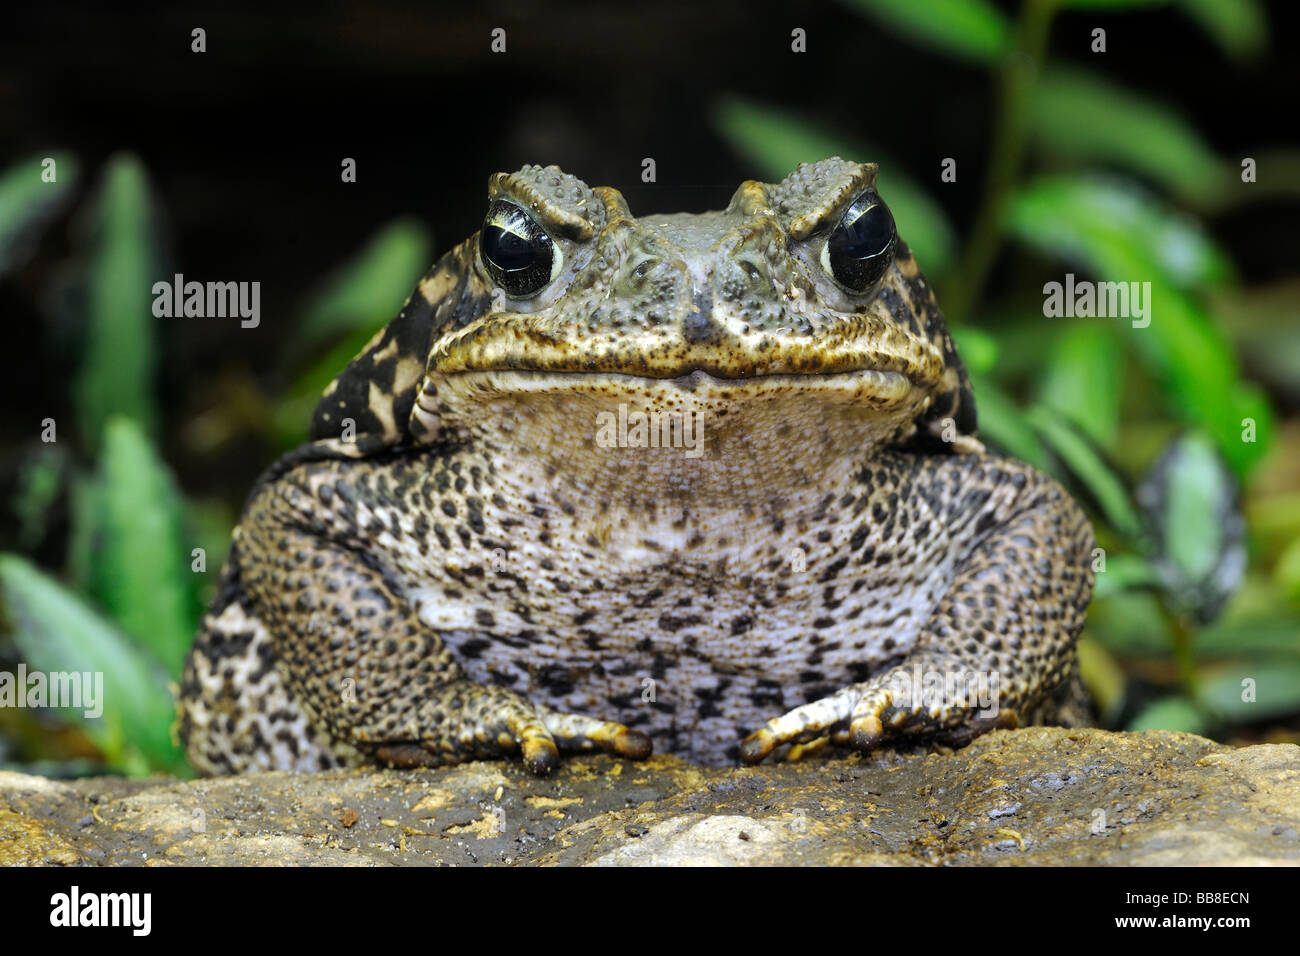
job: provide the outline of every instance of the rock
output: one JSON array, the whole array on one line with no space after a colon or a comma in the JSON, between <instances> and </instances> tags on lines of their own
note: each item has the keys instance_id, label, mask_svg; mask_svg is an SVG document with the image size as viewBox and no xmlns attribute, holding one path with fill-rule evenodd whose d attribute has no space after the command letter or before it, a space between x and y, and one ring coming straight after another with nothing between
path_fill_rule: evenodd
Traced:
<instances>
[{"instance_id":1,"label":"rock","mask_svg":"<svg viewBox=\"0 0 1300 956\"><path fill-rule=\"evenodd\" d=\"M962 750L841 757L826 750L796 761L750 768L700 768L666 756L635 764L595 755L566 760L550 779L534 779L513 762L488 762L427 771L335 771L312 775L273 773L199 780L99 778L65 782L0 772L0 864L661 865L805 864L978 865L998 864L1181 865L1300 864L1300 747L1286 743L1233 749L1196 736L1163 731L1137 733L1031 728L990 733Z\"/></svg>"}]
</instances>

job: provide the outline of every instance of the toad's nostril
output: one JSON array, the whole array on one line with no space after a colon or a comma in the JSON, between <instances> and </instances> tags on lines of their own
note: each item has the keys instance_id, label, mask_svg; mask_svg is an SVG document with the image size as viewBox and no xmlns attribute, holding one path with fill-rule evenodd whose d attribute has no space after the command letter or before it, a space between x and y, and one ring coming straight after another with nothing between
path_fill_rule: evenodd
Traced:
<instances>
[{"instance_id":1,"label":"toad's nostril","mask_svg":"<svg viewBox=\"0 0 1300 956\"><path fill-rule=\"evenodd\" d=\"M703 344L713 341L717 338L718 330L710 318L710 311L702 295L698 293L694 297L691 310L683 320L683 336L688 343L694 345Z\"/></svg>"},{"instance_id":2,"label":"toad's nostril","mask_svg":"<svg viewBox=\"0 0 1300 956\"><path fill-rule=\"evenodd\" d=\"M700 312L693 311L686 316L683 322L683 329L686 340L692 344L701 344L709 340L712 330L712 324L707 316Z\"/></svg>"}]
</instances>

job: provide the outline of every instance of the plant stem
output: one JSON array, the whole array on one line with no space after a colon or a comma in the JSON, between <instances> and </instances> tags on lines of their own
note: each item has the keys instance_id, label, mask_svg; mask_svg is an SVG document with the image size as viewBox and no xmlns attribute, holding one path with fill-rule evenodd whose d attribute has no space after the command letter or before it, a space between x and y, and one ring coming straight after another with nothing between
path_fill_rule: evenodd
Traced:
<instances>
[{"instance_id":1,"label":"plant stem","mask_svg":"<svg viewBox=\"0 0 1300 956\"><path fill-rule=\"evenodd\" d=\"M1032 89L1045 58L1051 24L1060 0L1025 0L1017 22L1014 48L1002 59L998 75L998 95L989 162L981 202L965 246L963 263L946 298L945 311L956 322L967 319L982 290L1000 249L1005 210L1020 170L1024 152Z\"/></svg>"}]
</instances>

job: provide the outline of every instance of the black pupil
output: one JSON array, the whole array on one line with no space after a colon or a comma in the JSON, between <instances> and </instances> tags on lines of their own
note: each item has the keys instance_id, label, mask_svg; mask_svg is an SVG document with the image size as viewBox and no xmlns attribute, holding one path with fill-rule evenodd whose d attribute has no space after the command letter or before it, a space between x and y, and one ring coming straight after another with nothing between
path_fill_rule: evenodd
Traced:
<instances>
[{"instance_id":1,"label":"black pupil","mask_svg":"<svg viewBox=\"0 0 1300 956\"><path fill-rule=\"evenodd\" d=\"M840 255L859 260L869 258L880 254L890 239L887 218L881 214L880 205L874 205L860 211L852 221L845 219L832 237L833 247Z\"/></svg>"},{"instance_id":2,"label":"black pupil","mask_svg":"<svg viewBox=\"0 0 1300 956\"><path fill-rule=\"evenodd\" d=\"M889 210L876 195L869 193L854 201L828 239L828 256L832 271L837 280L854 291L864 291L878 281L888 267L895 234L895 227Z\"/></svg>"},{"instance_id":3,"label":"black pupil","mask_svg":"<svg viewBox=\"0 0 1300 956\"><path fill-rule=\"evenodd\" d=\"M550 282L555 254L550 236L521 208L511 203L498 202L494 204L481 231L480 243L483 259L494 281L508 293L517 296L529 295L540 290Z\"/></svg>"},{"instance_id":4,"label":"black pupil","mask_svg":"<svg viewBox=\"0 0 1300 956\"><path fill-rule=\"evenodd\" d=\"M537 256L532 244L525 237L496 225L490 225L485 228L484 247L489 260L502 271L517 271L529 267Z\"/></svg>"}]
</instances>

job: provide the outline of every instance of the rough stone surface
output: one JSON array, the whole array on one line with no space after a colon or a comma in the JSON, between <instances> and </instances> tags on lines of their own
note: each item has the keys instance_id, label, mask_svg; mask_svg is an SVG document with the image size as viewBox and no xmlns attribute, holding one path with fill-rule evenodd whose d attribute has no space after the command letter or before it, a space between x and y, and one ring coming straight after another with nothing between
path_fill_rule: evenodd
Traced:
<instances>
[{"instance_id":1,"label":"rough stone surface","mask_svg":"<svg viewBox=\"0 0 1300 956\"><path fill-rule=\"evenodd\" d=\"M1284 743L1233 749L1196 736L1160 731L1135 734L1033 728L995 732L956 752L879 753L865 759L814 753L794 762L747 768L701 768L667 756L636 764L598 756L566 760L551 779L534 779L515 763L487 762L440 770L400 771L337 770L308 776L282 772L191 781L103 778L66 782L0 772L0 864L660 865L669 864L867 864L922 865L1004 864L1187 865L1300 864L1300 747Z\"/></svg>"}]
</instances>

